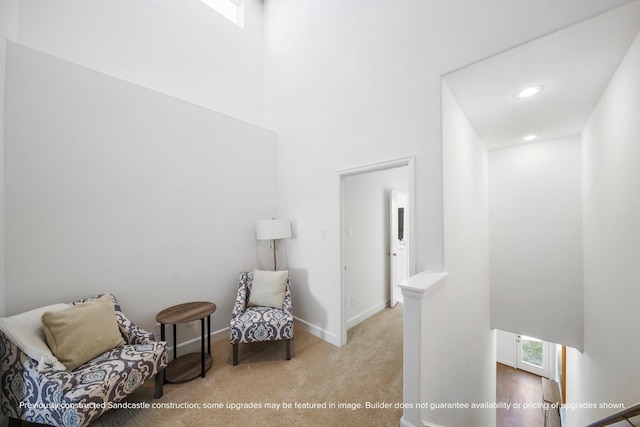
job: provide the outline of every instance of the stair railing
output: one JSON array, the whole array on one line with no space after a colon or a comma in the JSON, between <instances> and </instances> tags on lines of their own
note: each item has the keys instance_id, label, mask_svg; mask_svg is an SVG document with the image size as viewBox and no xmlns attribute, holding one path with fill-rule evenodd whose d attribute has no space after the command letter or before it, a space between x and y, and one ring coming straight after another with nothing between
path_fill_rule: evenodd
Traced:
<instances>
[{"instance_id":1,"label":"stair railing","mask_svg":"<svg viewBox=\"0 0 640 427\"><path fill-rule=\"evenodd\" d=\"M633 418L640 415L640 402L634 405L621 411L601 419L593 423L588 425L587 427L602 427L610 425L619 422L623 421L627 421L630 425L634 427L638 427L629 420Z\"/></svg>"}]
</instances>

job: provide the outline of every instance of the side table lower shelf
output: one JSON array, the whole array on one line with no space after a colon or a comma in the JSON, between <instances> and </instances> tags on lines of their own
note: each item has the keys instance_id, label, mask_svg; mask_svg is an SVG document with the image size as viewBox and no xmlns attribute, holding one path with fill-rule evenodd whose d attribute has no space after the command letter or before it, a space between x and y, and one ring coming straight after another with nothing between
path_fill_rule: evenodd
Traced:
<instances>
[{"instance_id":1,"label":"side table lower shelf","mask_svg":"<svg viewBox=\"0 0 640 427\"><path fill-rule=\"evenodd\" d=\"M187 381L200 376L204 379L206 371L212 367L211 346L211 315L216 309L215 303L200 301L180 304L167 308L156 315L156 321L160 323L161 337L161 341L165 341L165 324L172 324L173 328L173 360L168 363L164 373L164 381L170 383L177 383ZM201 332L201 349L200 353L190 353L177 358L177 332L176 323L183 323L200 320ZM207 351L205 351L205 336L207 344ZM205 318L206 320L206 330L205 327Z\"/></svg>"},{"instance_id":2,"label":"side table lower shelf","mask_svg":"<svg viewBox=\"0 0 640 427\"><path fill-rule=\"evenodd\" d=\"M201 375L201 354L197 353L191 353L179 357L176 359L171 361L165 369L165 381L171 383L177 383L187 381L195 378ZM205 371L208 371L212 365L212 358L210 354L205 354Z\"/></svg>"}]
</instances>

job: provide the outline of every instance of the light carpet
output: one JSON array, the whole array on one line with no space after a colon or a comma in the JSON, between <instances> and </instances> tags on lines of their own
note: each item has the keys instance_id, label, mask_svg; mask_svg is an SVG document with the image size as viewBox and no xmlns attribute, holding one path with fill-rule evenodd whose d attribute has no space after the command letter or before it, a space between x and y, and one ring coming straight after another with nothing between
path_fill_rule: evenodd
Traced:
<instances>
[{"instance_id":1,"label":"light carpet","mask_svg":"<svg viewBox=\"0 0 640 427\"><path fill-rule=\"evenodd\" d=\"M398 304L394 309L386 308L349 331L347 345L339 349L299 328L295 330L292 360L284 360L284 342L277 342L240 345L239 364L233 367L231 359L231 346L226 340L212 343L213 366L204 377L178 384L165 384L163 398L153 399L153 382L143 385L128 398L127 402L146 402L150 405L187 406L191 408L111 409L92 425L99 427L126 426L304 426L398 426L403 412L396 405L402 401L402 305Z\"/></svg>"}]
</instances>

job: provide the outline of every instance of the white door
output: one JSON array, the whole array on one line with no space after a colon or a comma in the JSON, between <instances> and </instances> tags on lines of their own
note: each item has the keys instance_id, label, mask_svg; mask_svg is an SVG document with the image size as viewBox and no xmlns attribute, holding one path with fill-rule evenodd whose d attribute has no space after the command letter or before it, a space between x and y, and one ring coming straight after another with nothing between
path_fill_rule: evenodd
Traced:
<instances>
[{"instance_id":1,"label":"white door","mask_svg":"<svg viewBox=\"0 0 640 427\"><path fill-rule=\"evenodd\" d=\"M534 338L522 335L517 335L516 360L517 368L523 370L530 372L543 377L549 377L549 343L536 338Z\"/></svg>"},{"instance_id":2,"label":"white door","mask_svg":"<svg viewBox=\"0 0 640 427\"><path fill-rule=\"evenodd\" d=\"M391 191L390 204L390 228L389 226L390 234L389 238L390 250L390 307L393 307L397 304L398 300L396 293L399 271L397 234L398 233L397 212L397 192L395 189Z\"/></svg>"},{"instance_id":3,"label":"white door","mask_svg":"<svg viewBox=\"0 0 640 427\"><path fill-rule=\"evenodd\" d=\"M407 242L408 231L406 227L408 223L407 216L408 212L407 205L407 194L397 192L395 189L391 191L390 204L390 234L389 238L390 256L390 307L394 307L402 298L401 291L397 284L407 278L409 269L408 259L408 247Z\"/></svg>"}]
</instances>

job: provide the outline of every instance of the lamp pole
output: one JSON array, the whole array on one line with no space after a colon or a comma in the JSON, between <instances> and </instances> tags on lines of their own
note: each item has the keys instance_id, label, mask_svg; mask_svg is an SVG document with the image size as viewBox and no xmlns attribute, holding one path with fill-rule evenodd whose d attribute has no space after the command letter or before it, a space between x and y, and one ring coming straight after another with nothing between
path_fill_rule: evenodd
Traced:
<instances>
[{"instance_id":1,"label":"lamp pole","mask_svg":"<svg viewBox=\"0 0 640 427\"><path fill-rule=\"evenodd\" d=\"M273 239L273 246L274 264L274 271L277 271L277 267L276 252L276 239Z\"/></svg>"}]
</instances>

